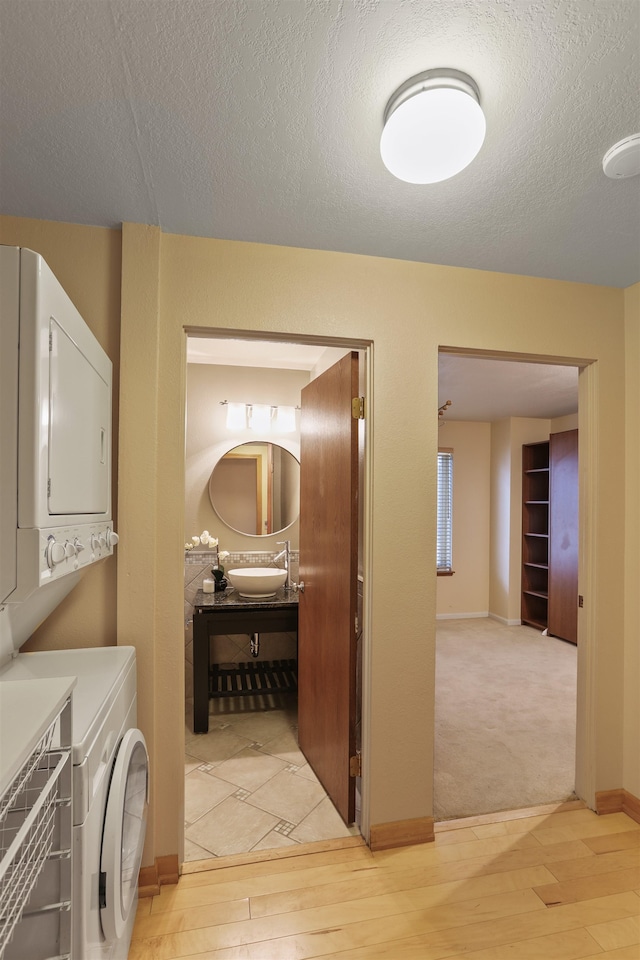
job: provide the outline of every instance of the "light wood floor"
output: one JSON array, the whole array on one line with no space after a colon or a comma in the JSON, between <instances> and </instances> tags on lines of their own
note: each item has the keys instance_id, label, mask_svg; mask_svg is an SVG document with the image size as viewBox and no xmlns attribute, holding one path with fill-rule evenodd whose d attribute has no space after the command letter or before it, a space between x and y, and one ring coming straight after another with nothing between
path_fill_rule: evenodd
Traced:
<instances>
[{"instance_id":1,"label":"light wood floor","mask_svg":"<svg viewBox=\"0 0 640 960\"><path fill-rule=\"evenodd\" d=\"M177 886L163 886L160 896L140 902L129 960L170 960L174 958L277 960L329 957L344 960L435 960L441 958L476 960L564 960L575 958L606 960L640 960L640 825L622 813L599 817L576 802L550 813L546 807L436 825L436 843L374 853L354 839L350 848L271 859L259 863L218 867L184 874Z\"/></svg>"}]
</instances>

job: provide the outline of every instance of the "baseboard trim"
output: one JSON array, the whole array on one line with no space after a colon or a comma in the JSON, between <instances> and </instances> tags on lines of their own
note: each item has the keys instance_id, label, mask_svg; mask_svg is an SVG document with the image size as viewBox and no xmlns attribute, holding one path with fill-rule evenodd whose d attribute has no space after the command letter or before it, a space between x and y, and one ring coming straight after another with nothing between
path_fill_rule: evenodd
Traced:
<instances>
[{"instance_id":1,"label":"baseboard trim","mask_svg":"<svg viewBox=\"0 0 640 960\"><path fill-rule=\"evenodd\" d=\"M522 625L521 619L508 619L491 612L489 612L488 617L497 621L507 626L511 626Z\"/></svg>"},{"instance_id":2,"label":"baseboard trim","mask_svg":"<svg viewBox=\"0 0 640 960\"><path fill-rule=\"evenodd\" d=\"M481 612L452 613L440 614L436 614L436 620L461 619L469 619L486 618L490 615L486 610Z\"/></svg>"},{"instance_id":3,"label":"baseboard trim","mask_svg":"<svg viewBox=\"0 0 640 960\"><path fill-rule=\"evenodd\" d=\"M372 825L370 831L369 846L372 851L376 851L405 846L432 842L435 838L433 817L416 818Z\"/></svg>"},{"instance_id":4,"label":"baseboard trim","mask_svg":"<svg viewBox=\"0 0 640 960\"><path fill-rule=\"evenodd\" d=\"M605 815L613 813L622 812L626 814L640 824L640 799L623 788L606 791L600 791L596 793L596 812L600 815Z\"/></svg>"},{"instance_id":5,"label":"baseboard trim","mask_svg":"<svg viewBox=\"0 0 640 960\"><path fill-rule=\"evenodd\" d=\"M161 885L176 884L179 879L179 869L178 854L156 857L154 865L140 868L138 883L138 894L140 898L150 897L159 895Z\"/></svg>"}]
</instances>

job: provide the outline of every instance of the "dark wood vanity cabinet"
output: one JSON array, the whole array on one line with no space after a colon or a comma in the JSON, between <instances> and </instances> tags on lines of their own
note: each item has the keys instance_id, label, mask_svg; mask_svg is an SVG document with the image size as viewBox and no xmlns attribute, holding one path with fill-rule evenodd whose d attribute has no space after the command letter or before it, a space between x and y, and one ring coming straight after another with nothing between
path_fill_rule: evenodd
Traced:
<instances>
[{"instance_id":1,"label":"dark wood vanity cabinet","mask_svg":"<svg viewBox=\"0 0 640 960\"><path fill-rule=\"evenodd\" d=\"M542 629L548 628L548 634L577 643L578 573L578 430L571 430L551 435L549 441L523 445L523 523L521 619L523 623Z\"/></svg>"},{"instance_id":2,"label":"dark wood vanity cabinet","mask_svg":"<svg viewBox=\"0 0 640 960\"><path fill-rule=\"evenodd\" d=\"M229 697L263 695L279 692L292 692L297 690L297 661L275 660L223 665L210 663L210 637L239 634L256 635L261 633L298 632L298 594L280 587L274 597L254 599L240 597L235 590L206 594L199 590L194 600L193 621L193 733L207 733L209 728L209 700Z\"/></svg>"}]
</instances>

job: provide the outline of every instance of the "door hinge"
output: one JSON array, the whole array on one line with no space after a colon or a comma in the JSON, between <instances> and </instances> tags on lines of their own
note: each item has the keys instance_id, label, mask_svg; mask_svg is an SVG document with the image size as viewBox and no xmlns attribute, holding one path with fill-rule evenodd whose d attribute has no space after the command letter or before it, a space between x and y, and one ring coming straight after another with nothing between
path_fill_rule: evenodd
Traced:
<instances>
[{"instance_id":1,"label":"door hinge","mask_svg":"<svg viewBox=\"0 0 640 960\"><path fill-rule=\"evenodd\" d=\"M358 750L354 756L350 757L349 764L349 773L350 777L360 777L362 774L361 755Z\"/></svg>"},{"instance_id":2,"label":"door hinge","mask_svg":"<svg viewBox=\"0 0 640 960\"><path fill-rule=\"evenodd\" d=\"M50 499L51 493L51 478L48 478L47 483L47 495Z\"/></svg>"},{"instance_id":3,"label":"door hinge","mask_svg":"<svg viewBox=\"0 0 640 960\"><path fill-rule=\"evenodd\" d=\"M49 332L49 352L52 352L53 348L53 333L51 329Z\"/></svg>"},{"instance_id":4,"label":"door hinge","mask_svg":"<svg viewBox=\"0 0 640 960\"><path fill-rule=\"evenodd\" d=\"M352 399L352 419L365 419L365 397L356 397Z\"/></svg>"}]
</instances>

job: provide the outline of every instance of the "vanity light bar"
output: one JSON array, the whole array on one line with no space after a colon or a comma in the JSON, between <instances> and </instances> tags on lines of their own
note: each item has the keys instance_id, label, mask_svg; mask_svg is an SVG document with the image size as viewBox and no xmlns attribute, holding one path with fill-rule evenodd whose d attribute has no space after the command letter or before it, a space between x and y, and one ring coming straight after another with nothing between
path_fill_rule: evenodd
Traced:
<instances>
[{"instance_id":1,"label":"vanity light bar","mask_svg":"<svg viewBox=\"0 0 640 960\"><path fill-rule=\"evenodd\" d=\"M227 414L226 425L228 429L235 430L251 429L257 432L269 432L273 423L277 432L294 432L296 428L295 411L301 408L297 406L277 405L231 402L226 399L219 404L227 407Z\"/></svg>"}]
</instances>

